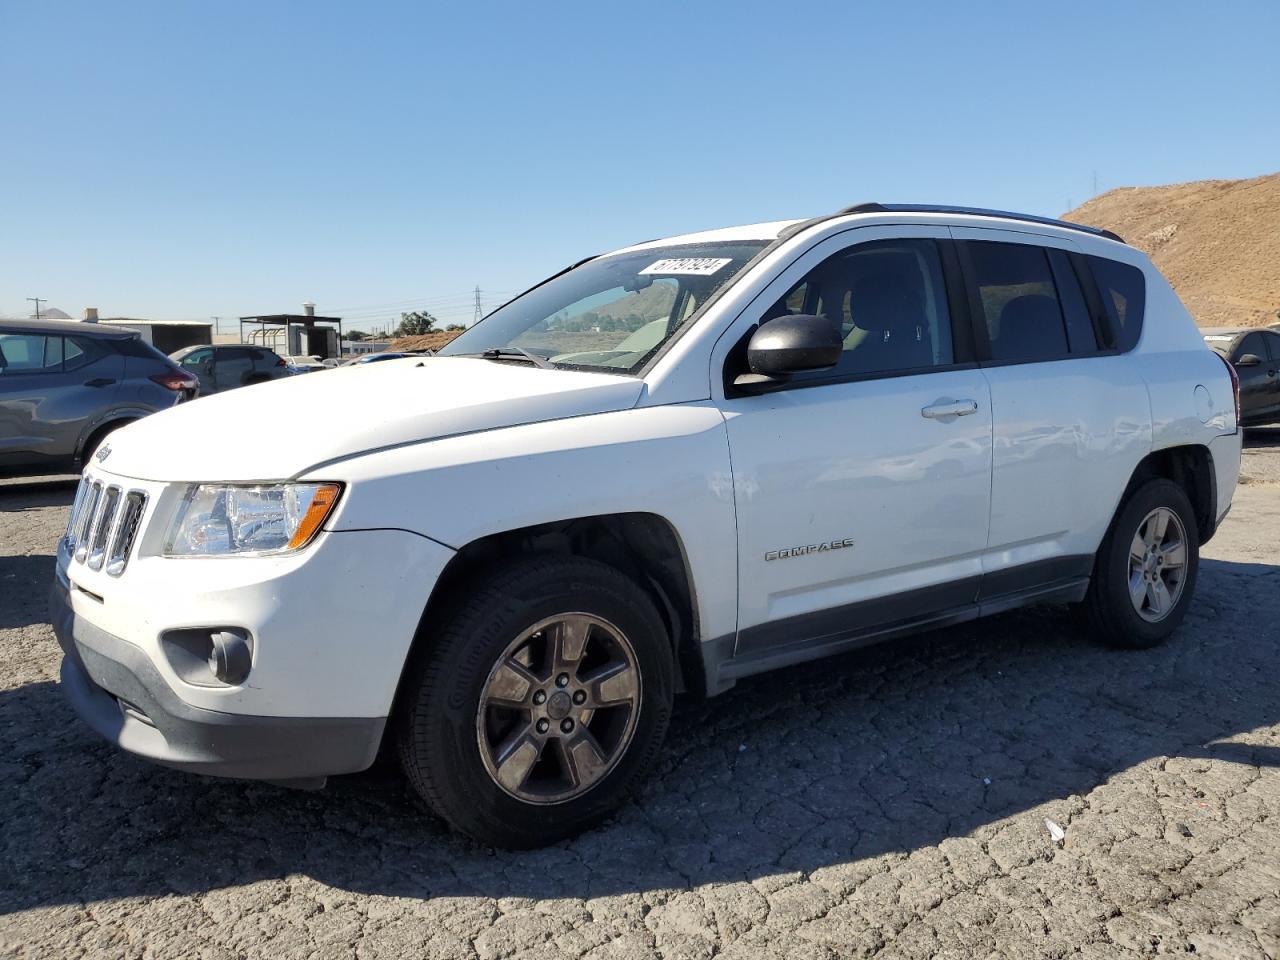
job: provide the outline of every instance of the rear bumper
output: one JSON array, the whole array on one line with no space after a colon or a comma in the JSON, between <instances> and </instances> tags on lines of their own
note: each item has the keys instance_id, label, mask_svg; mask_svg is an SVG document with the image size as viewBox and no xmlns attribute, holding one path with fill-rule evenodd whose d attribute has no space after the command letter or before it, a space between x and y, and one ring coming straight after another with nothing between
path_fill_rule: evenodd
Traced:
<instances>
[{"instance_id":1,"label":"rear bumper","mask_svg":"<svg viewBox=\"0 0 1280 960\"><path fill-rule=\"evenodd\" d=\"M61 688L78 715L105 739L121 749L163 765L212 776L274 780L300 780L361 771L373 763L387 718L281 717L232 714L195 707L179 699L142 649L76 615L69 601L67 584L59 575L50 593L50 619L64 654L61 670Z\"/></svg>"}]
</instances>

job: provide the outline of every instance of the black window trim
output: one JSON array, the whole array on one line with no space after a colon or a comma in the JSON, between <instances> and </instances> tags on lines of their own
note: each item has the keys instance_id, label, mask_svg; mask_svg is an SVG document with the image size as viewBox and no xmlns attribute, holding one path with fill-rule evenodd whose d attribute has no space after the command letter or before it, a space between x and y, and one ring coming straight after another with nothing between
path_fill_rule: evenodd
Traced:
<instances>
[{"instance_id":1,"label":"black window trim","mask_svg":"<svg viewBox=\"0 0 1280 960\"><path fill-rule=\"evenodd\" d=\"M953 362L943 365L931 365L900 370L837 374L754 384L749 392L734 386L733 382L737 375L746 371L746 348L751 336L760 326L759 322L753 323L727 353L722 371L725 399L736 399L791 390L882 380L946 372L978 369L980 365L976 358L970 305L966 300L960 266L955 249L955 241L947 237L923 236L905 237L877 237L848 244L829 256L835 256L866 244L907 240L928 240L935 244L941 265L951 327ZM803 256L815 249L811 247L779 272L779 277ZM768 310L775 301L769 300L761 312ZM844 230L819 242L843 235ZM809 275L809 270L796 283L800 282Z\"/></svg>"}]
</instances>

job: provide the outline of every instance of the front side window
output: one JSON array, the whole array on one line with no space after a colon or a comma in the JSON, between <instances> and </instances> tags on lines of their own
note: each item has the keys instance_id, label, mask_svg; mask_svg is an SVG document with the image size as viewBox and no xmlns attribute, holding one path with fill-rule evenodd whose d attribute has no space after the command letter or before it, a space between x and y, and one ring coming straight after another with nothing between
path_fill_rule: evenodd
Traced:
<instances>
[{"instance_id":1,"label":"front side window","mask_svg":"<svg viewBox=\"0 0 1280 960\"><path fill-rule=\"evenodd\" d=\"M830 257L799 281L765 313L762 323L790 313L825 316L840 327L844 342L842 358L834 369L799 375L796 380L894 373L948 365L953 362L951 327L941 263L936 242L928 239L900 239L863 243Z\"/></svg>"},{"instance_id":2,"label":"front side window","mask_svg":"<svg viewBox=\"0 0 1280 960\"><path fill-rule=\"evenodd\" d=\"M25 334L0 334L0 375L60 371L62 366L63 337L52 336Z\"/></svg>"},{"instance_id":3,"label":"front side window","mask_svg":"<svg viewBox=\"0 0 1280 960\"><path fill-rule=\"evenodd\" d=\"M204 348L194 349L184 353L176 354L174 356L183 367L197 367L210 361L213 356L213 349L208 347Z\"/></svg>"},{"instance_id":4,"label":"front side window","mask_svg":"<svg viewBox=\"0 0 1280 960\"><path fill-rule=\"evenodd\" d=\"M711 296L738 276L750 261L768 244L765 240L668 246L597 258L555 277L494 311L439 351L438 356L481 356L518 362L527 352L556 367L636 374L660 348L682 329Z\"/></svg>"},{"instance_id":5,"label":"front side window","mask_svg":"<svg viewBox=\"0 0 1280 960\"><path fill-rule=\"evenodd\" d=\"M1035 362L1062 358L1068 354L1068 343L1064 319L1046 249L1035 245L982 241L965 242L971 274L970 281L977 293L978 307L985 325L990 346L990 359L997 362Z\"/></svg>"},{"instance_id":6,"label":"front side window","mask_svg":"<svg viewBox=\"0 0 1280 960\"><path fill-rule=\"evenodd\" d=\"M1261 333L1251 333L1244 338L1234 352L1234 359L1236 363L1246 355L1256 356L1261 361L1266 361L1268 357L1266 343Z\"/></svg>"}]
</instances>

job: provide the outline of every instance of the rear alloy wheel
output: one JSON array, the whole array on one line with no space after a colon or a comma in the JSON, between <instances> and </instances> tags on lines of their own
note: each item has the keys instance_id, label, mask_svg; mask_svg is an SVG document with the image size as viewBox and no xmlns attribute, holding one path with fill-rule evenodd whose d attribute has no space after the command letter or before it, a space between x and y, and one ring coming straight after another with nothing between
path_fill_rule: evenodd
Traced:
<instances>
[{"instance_id":1,"label":"rear alloy wheel","mask_svg":"<svg viewBox=\"0 0 1280 960\"><path fill-rule=\"evenodd\" d=\"M1136 612L1147 622L1158 623L1170 614L1180 599L1186 583L1187 535L1181 520L1168 507L1157 507L1144 518L1131 542L1129 558L1129 596Z\"/></svg>"},{"instance_id":2,"label":"rear alloy wheel","mask_svg":"<svg viewBox=\"0 0 1280 960\"><path fill-rule=\"evenodd\" d=\"M1156 645L1169 636L1181 622L1192 597L1198 569L1198 530L1189 500L1180 485L1166 479L1154 479L1141 486L1123 503L1097 554L1092 580L1083 605L1089 627L1104 641L1118 647L1143 648Z\"/></svg>"},{"instance_id":3,"label":"rear alloy wheel","mask_svg":"<svg viewBox=\"0 0 1280 960\"><path fill-rule=\"evenodd\" d=\"M674 666L669 636L654 603L643 589L615 568L584 557L547 556L523 558L493 570L465 588L465 600L419 643L419 651L409 666L396 720L400 757L409 780L430 807L458 830L484 843L507 847L536 847L578 833L611 815L650 764L664 737L672 706Z\"/></svg>"}]
</instances>

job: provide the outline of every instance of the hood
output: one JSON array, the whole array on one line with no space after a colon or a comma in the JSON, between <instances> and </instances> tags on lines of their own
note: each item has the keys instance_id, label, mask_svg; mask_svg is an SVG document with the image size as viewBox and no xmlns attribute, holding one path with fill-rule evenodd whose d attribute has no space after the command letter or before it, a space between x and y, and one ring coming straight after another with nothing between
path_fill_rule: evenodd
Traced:
<instances>
[{"instance_id":1,"label":"hood","mask_svg":"<svg viewBox=\"0 0 1280 960\"><path fill-rule=\"evenodd\" d=\"M298 375L213 395L147 417L111 434L103 467L112 473L145 480L243 482L294 478L314 465L359 454L382 447L528 423L629 409L637 404L644 386L638 378L543 368L471 358L408 358Z\"/></svg>"}]
</instances>

